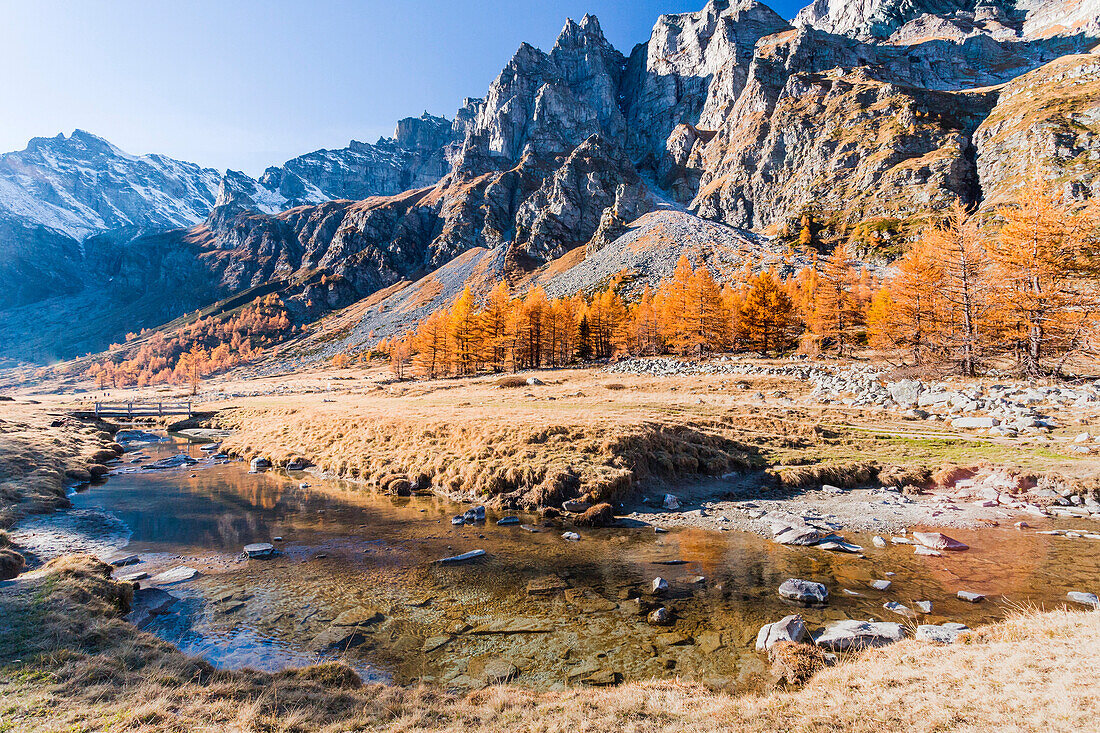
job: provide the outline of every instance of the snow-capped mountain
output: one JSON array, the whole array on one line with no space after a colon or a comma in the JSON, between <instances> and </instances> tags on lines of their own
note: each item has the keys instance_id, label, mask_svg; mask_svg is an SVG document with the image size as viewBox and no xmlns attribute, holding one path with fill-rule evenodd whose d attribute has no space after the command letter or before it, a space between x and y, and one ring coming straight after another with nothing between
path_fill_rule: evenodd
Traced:
<instances>
[{"instance_id":1,"label":"snow-capped mountain","mask_svg":"<svg viewBox=\"0 0 1100 733\"><path fill-rule=\"evenodd\" d=\"M32 139L25 150L0 155L0 218L44 226L63 233L79 241L93 234L125 226L172 228L191 225L203 220L213 206L221 177L218 171L156 154L135 156L123 151L102 138L77 129L72 135Z\"/></svg>"}]
</instances>

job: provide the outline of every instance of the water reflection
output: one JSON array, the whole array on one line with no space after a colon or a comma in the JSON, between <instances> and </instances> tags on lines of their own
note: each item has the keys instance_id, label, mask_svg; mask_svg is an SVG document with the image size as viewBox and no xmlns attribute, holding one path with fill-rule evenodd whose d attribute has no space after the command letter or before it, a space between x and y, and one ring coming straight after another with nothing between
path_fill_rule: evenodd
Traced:
<instances>
[{"instance_id":1,"label":"water reflection","mask_svg":"<svg viewBox=\"0 0 1100 733\"><path fill-rule=\"evenodd\" d=\"M581 543L564 542L558 525L537 533L493 524L453 527L448 520L462 508L434 496L398 498L307 475L248 474L243 464L213 465L196 446L156 445L144 450L154 460L181 448L204 462L192 468L124 473L73 499L79 508L110 511L132 528L129 551L141 551L150 570L184 561L203 570L202 576L171 591L188 599L179 612L158 618L151 630L218 665L274 669L327 657L346 658L366 675L402 683L422 679L459 687L480 685L487 661L500 656L519 668L517 683L541 686L682 675L740 689L761 684L763 664L751 647L759 626L792 611L775 590L789 576L824 582L833 594L826 608L800 610L810 628L843 618L902 619L881 608L884 601L934 601L927 622L960 621L974 625L1003 615L1006 601L1059 605L1068 589L1092 589L1100 572L1100 544L1002 528L951 532L974 549L940 558L914 556L910 545L872 548L869 536L852 538L868 549L866 558L814 549L781 546L748 533L684 530L660 535L647 528L583 530ZM244 544L277 538L280 554L268 560L244 560L239 554ZM440 566L431 561L475 548L486 549L488 556L468 566ZM671 608L676 622L668 628L648 625L644 613L659 604ZM959 588L985 593L991 600L976 606L955 599ZM657 599L647 592L657 574L670 581L669 593ZM886 577L894 584L887 593L870 589L870 582Z\"/></svg>"}]
</instances>

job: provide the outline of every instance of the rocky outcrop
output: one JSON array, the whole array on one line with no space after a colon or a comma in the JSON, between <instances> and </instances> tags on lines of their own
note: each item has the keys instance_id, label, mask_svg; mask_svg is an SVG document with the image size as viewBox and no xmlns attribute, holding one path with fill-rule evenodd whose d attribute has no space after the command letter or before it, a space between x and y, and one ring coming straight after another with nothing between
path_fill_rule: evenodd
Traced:
<instances>
[{"instance_id":1,"label":"rocky outcrop","mask_svg":"<svg viewBox=\"0 0 1100 733\"><path fill-rule=\"evenodd\" d=\"M667 154L677 155L669 146L670 136L679 125L696 126L707 109L706 117L711 124L730 108L744 86L757 42L763 37L788 29L789 25L766 5L752 0L711 0L700 12L660 16L654 27L649 41L637 47L631 54L623 85L623 95L628 127L626 147L640 167L656 170ZM668 188L675 179L667 166L660 172Z\"/></svg>"},{"instance_id":2,"label":"rocky outcrop","mask_svg":"<svg viewBox=\"0 0 1100 733\"><path fill-rule=\"evenodd\" d=\"M698 152L698 166L707 171L694 204L701 214L743 227L763 229L786 223L808 208L844 217L853 223L880 217L904 218L941 206L957 198L971 202L976 196L974 163L970 135L993 103L987 94L935 92L876 80L862 70L844 73L822 74L799 73L786 77L781 89L769 88L769 79L762 72L731 117L732 125L720 131L714 141Z\"/></svg>"},{"instance_id":3,"label":"rocky outcrop","mask_svg":"<svg viewBox=\"0 0 1100 733\"><path fill-rule=\"evenodd\" d=\"M974 134L979 181L985 205L993 206L1013 202L1023 187L1032 185L1035 175L1041 180L1054 182L1066 200L1079 200L1100 194L1100 54L1066 56L1010 82L999 90L997 103Z\"/></svg>"},{"instance_id":4,"label":"rocky outcrop","mask_svg":"<svg viewBox=\"0 0 1100 733\"><path fill-rule=\"evenodd\" d=\"M652 198L624 152L596 134L574 149L558 170L545 179L542 186L523 202L516 215L515 249L537 260L546 261L560 256L572 248L587 244L601 228L600 242L606 242L618 236L615 232L652 208Z\"/></svg>"}]
</instances>

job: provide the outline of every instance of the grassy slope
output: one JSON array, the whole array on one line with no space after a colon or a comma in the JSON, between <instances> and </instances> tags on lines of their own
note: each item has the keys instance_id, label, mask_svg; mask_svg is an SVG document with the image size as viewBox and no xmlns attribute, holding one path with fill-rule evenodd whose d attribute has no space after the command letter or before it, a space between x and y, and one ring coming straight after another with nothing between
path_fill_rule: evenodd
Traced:
<instances>
[{"instance_id":1,"label":"grassy slope","mask_svg":"<svg viewBox=\"0 0 1100 733\"><path fill-rule=\"evenodd\" d=\"M381 730L692 731L726 730L775 731L1091 730L1100 715L1100 696L1093 694L1100 669L1100 613L1061 611L1025 614L977 632L953 647L935 647L911 641L872 651L817 675L803 689L734 697L681 681L630 684L615 688L539 692L496 686L462 697L429 688L362 686L347 669L334 664L277 674L218 671L118 619L129 597L129 586L108 580L109 567L88 558L67 558L0 588L0 731L313 731Z\"/></svg>"}]
</instances>

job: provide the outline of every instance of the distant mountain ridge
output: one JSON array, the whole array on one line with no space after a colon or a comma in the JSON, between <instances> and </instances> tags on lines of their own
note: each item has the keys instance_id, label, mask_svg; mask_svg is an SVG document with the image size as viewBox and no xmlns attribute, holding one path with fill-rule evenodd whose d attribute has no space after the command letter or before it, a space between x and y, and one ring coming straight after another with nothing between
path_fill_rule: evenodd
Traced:
<instances>
[{"instance_id":1,"label":"distant mountain ridge","mask_svg":"<svg viewBox=\"0 0 1100 733\"><path fill-rule=\"evenodd\" d=\"M145 167L103 141L81 143L117 175L98 187L87 162L61 165L51 143L39 147L45 173L87 208L125 211L122 202L140 194L150 199L148 220L127 215L128 228L103 230L80 247L50 237L61 230L0 208L0 224L39 227L25 245L0 244L16 250L15 269L0 259L0 278L52 283L0 295L0 351L17 355L70 354L78 347L66 331L73 308L114 314L78 339L81 350L117 336L129 302L135 303L132 329L160 324L187 308L278 280L292 317L302 324L391 287L406 289L419 280L417 307L444 302L465 282L486 285L504 278L518 287L548 279L582 289L612 265L609 253L629 252L634 277L661 270L669 232L692 242L691 230L720 232L722 241L759 247L758 237L788 230L808 209L876 238L888 238L956 198L973 205L1001 203L1013 195L1023 166L1036 170L1072 199L1100 194L1100 54L1100 6L1072 0L817 0L791 24L756 0L711 0L700 11L658 17L649 39L624 56L607 41L595 16L567 21L549 52L522 44L482 97L467 99L451 121L427 115L399 121L394 138L302 155L256 179L233 171L215 179L201 168ZM139 182L127 190L127 176L176 170L178 198ZM637 222L652 212L668 212L652 235L639 239ZM31 253L49 249L72 253L53 270ZM22 327L48 311L55 329ZM26 189L35 201L50 201L50 186ZM172 232L153 219L179 218ZM397 300L378 305L392 319ZM81 288L83 280L101 292L94 298Z\"/></svg>"}]
</instances>

